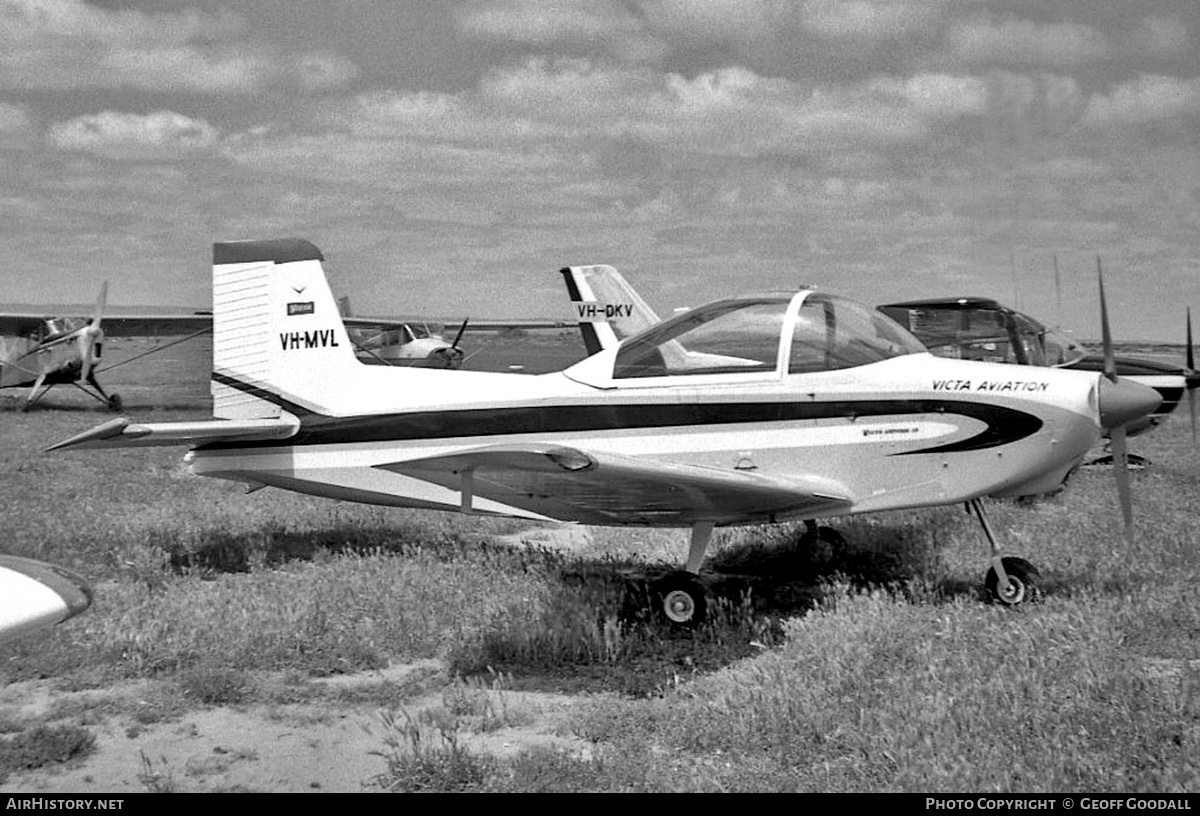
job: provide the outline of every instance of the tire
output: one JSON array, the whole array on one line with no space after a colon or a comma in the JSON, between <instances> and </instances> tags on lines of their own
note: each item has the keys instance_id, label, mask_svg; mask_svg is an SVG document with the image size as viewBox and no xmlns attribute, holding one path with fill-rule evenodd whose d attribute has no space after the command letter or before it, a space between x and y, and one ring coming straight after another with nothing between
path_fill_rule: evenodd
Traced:
<instances>
[{"instance_id":1,"label":"tire","mask_svg":"<svg viewBox=\"0 0 1200 816\"><path fill-rule=\"evenodd\" d=\"M825 526L818 526L807 530L800 539L801 551L814 565L824 568L841 566L847 556L848 548L846 540L836 529Z\"/></svg>"},{"instance_id":2,"label":"tire","mask_svg":"<svg viewBox=\"0 0 1200 816\"><path fill-rule=\"evenodd\" d=\"M122 410L123 406L123 402L119 394L114 393L109 396L107 403L107 409L113 412L118 412Z\"/></svg>"},{"instance_id":3,"label":"tire","mask_svg":"<svg viewBox=\"0 0 1200 816\"><path fill-rule=\"evenodd\" d=\"M1025 603L1033 603L1040 600L1040 591L1038 587L1040 576L1036 568L1028 561L1015 557L1002 557L1002 563L1010 584L1010 591L1006 594L1001 592L999 586L999 577L994 568L989 568L985 581L985 588L989 599L994 603L1006 606L1015 606Z\"/></svg>"},{"instance_id":4,"label":"tire","mask_svg":"<svg viewBox=\"0 0 1200 816\"><path fill-rule=\"evenodd\" d=\"M685 572L678 572L670 575L656 583L654 595L656 599L658 610L671 625L683 628L693 628L699 625L705 620L707 612L707 590L695 575Z\"/></svg>"}]
</instances>

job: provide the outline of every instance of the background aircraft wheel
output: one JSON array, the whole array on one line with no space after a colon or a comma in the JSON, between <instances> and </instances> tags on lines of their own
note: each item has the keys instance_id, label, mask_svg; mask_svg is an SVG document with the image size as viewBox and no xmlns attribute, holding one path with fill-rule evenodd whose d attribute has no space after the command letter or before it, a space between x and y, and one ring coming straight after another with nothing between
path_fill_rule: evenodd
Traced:
<instances>
[{"instance_id":1,"label":"background aircraft wheel","mask_svg":"<svg viewBox=\"0 0 1200 816\"><path fill-rule=\"evenodd\" d=\"M848 549L847 543L843 536L835 529L827 526L808 527L800 540L803 553L815 564L821 566L840 565L846 557Z\"/></svg>"},{"instance_id":2,"label":"background aircraft wheel","mask_svg":"<svg viewBox=\"0 0 1200 816\"><path fill-rule=\"evenodd\" d=\"M671 624L684 627L693 627L702 623L706 616L707 600L707 591L698 578L690 573L678 572L670 575L655 584L655 595L662 613Z\"/></svg>"},{"instance_id":3,"label":"background aircraft wheel","mask_svg":"<svg viewBox=\"0 0 1200 816\"><path fill-rule=\"evenodd\" d=\"M989 596L994 602L1010 606L1026 603L1036 602L1041 596L1037 584L1040 576L1036 568L1029 562L1021 558L1013 557L1003 557L1002 562L1009 581L1009 591L1003 594L999 588L999 578L994 568L989 569L985 581L985 587Z\"/></svg>"},{"instance_id":4,"label":"background aircraft wheel","mask_svg":"<svg viewBox=\"0 0 1200 816\"><path fill-rule=\"evenodd\" d=\"M123 407L123 402L119 394L114 393L109 396L107 402L107 409L113 412L119 412Z\"/></svg>"}]
</instances>

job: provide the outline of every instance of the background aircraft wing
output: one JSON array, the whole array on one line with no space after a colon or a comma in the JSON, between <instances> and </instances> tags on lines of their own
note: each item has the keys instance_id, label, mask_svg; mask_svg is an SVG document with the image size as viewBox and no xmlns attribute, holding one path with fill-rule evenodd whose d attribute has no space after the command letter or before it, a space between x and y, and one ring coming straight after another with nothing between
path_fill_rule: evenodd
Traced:
<instances>
[{"instance_id":1,"label":"background aircraft wing","mask_svg":"<svg viewBox=\"0 0 1200 816\"><path fill-rule=\"evenodd\" d=\"M555 445L503 445L485 447L459 453L381 465L384 469L462 491L466 508L474 496L484 498L560 520L592 524L636 523L655 525L684 525L706 520L718 523L747 522L785 515L813 516L833 514L850 508L850 494L842 485L820 477L778 479L748 471L728 470L678 463L671 463Z\"/></svg>"},{"instance_id":2,"label":"background aircraft wing","mask_svg":"<svg viewBox=\"0 0 1200 816\"><path fill-rule=\"evenodd\" d=\"M213 318L211 314L199 313L195 314L163 315L105 315L103 319L104 334L109 337L166 337L184 335L201 334L212 330Z\"/></svg>"},{"instance_id":3,"label":"background aircraft wing","mask_svg":"<svg viewBox=\"0 0 1200 816\"><path fill-rule=\"evenodd\" d=\"M19 313L0 313L0 336L20 336L35 330L41 326L46 319L48 315L39 315Z\"/></svg>"}]
</instances>

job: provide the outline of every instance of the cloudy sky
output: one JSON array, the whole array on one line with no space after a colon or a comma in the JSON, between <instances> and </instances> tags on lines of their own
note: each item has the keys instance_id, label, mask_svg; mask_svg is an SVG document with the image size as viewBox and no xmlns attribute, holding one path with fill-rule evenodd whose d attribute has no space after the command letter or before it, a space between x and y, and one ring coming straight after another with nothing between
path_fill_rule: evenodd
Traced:
<instances>
[{"instance_id":1,"label":"cloudy sky","mask_svg":"<svg viewBox=\"0 0 1200 816\"><path fill-rule=\"evenodd\" d=\"M1086 339L1097 336L1095 265L1102 258L1119 337L1182 342L1184 305L1200 308L1200 8L1196 0L114 0L0 0L0 302L89 302L107 277L115 305L207 306L212 241L256 237L305 236L323 249L336 291L350 293L359 312L524 317L568 314L556 269L566 264L613 263L662 311L740 291L793 288L811 282L871 303L927 296L974 294L1000 298ZM1056 256L1062 277L1062 315L1053 286Z\"/></svg>"}]
</instances>

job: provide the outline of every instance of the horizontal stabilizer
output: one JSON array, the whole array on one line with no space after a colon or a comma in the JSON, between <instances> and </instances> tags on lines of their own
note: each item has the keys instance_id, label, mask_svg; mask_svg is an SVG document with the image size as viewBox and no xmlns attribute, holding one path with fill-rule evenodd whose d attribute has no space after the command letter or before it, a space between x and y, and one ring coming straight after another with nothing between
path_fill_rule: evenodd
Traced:
<instances>
[{"instance_id":1,"label":"horizontal stabilizer","mask_svg":"<svg viewBox=\"0 0 1200 816\"><path fill-rule=\"evenodd\" d=\"M845 487L819 476L781 479L745 471L657 461L555 445L503 445L382 465L383 469L428 481L475 497L484 498L560 520L594 524L629 524L674 525L705 521L732 523L767 520L774 516L828 515L848 509L853 501Z\"/></svg>"},{"instance_id":2,"label":"horizontal stabilizer","mask_svg":"<svg viewBox=\"0 0 1200 816\"><path fill-rule=\"evenodd\" d=\"M47 451L69 448L133 447L186 444L193 447L214 442L256 441L289 438L299 429L299 420L287 413L278 418L235 420L206 420L187 422L155 423L134 423L126 417L120 417L50 446Z\"/></svg>"}]
</instances>

